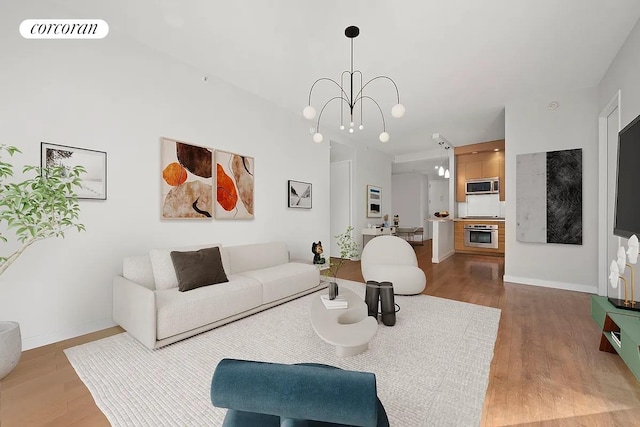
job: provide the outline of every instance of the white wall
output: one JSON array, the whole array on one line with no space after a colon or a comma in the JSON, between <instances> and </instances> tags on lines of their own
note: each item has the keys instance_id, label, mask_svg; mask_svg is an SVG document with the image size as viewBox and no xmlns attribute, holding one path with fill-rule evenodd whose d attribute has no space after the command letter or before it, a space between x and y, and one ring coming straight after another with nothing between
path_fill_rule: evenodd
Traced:
<instances>
[{"instance_id":1,"label":"white wall","mask_svg":"<svg viewBox=\"0 0 640 427\"><path fill-rule=\"evenodd\" d=\"M504 281L554 287L595 293L597 289L597 259L598 247L597 222L598 200L597 186L598 163L597 159L598 115L598 102L597 87L569 93L548 93L512 102L506 105L505 123L506 159L506 200L516 200L516 156L520 154L579 148L583 149L583 245L523 243L516 241L516 204L511 202L506 205L505 268ZM555 111L549 111L546 106L552 101L557 101L560 107Z\"/></svg>"},{"instance_id":2,"label":"white wall","mask_svg":"<svg viewBox=\"0 0 640 427\"><path fill-rule=\"evenodd\" d=\"M640 114L640 19L635 25L630 34L602 79L598 87L598 111L602 110L612 98L618 90L621 90L621 123L623 128Z\"/></svg>"},{"instance_id":3,"label":"white wall","mask_svg":"<svg viewBox=\"0 0 640 427\"><path fill-rule=\"evenodd\" d=\"M609 138L601 141L603 152L607 152L607 159L603 162L604 167L600 171L600 180L606 181L607 195L601 199L602 207L601 212L607 212L607 217L601 219L601 235L605 241L600 243L600 249L603 253L599 265L601 272L599 278L604 285L600 291L609 287L610 296L615 292L623 292L620 285L617 291L612 291L607 279L609 263L615 256L617 249L618 242L627 247L627 239L623 239L613 236L613 215L615 202L617 157L617 131L623 128L640 114L640 86L638 78L640 74L640 21L638 21L602 79L598 88L598 111L603 111L620 90L620 104L618 108L619 118L619 124L614 122L617 115L613 115L613 120L609 119L607 123Z\"/></svg>"},{"instance_id":4,"label":"white wall","mask_svg":"<svg viewBox=\"0 0 640 427\"><path fill-rule=\"evenodd\" d=\"M201 80L202 73L120 36L114 27L106 39L85 41L24 40L18 34L19 23L26 18L61 17L52 5L15 2L0 15L0 52L2 59L0 118L0 143L17 145L23 152L13 164L40 164L40 141L106 151L108 155L108 201L81 201L81 220L88 230L81 234L70 232L67 238L43 241L33 246L0 278L0 319L20 321L25 349L111 326L111 278L120 272L123 256L146 253L150 248L217 241L227 245L276 240L286 240L293 257L311 259L311 241L329 240L329 144L312 144L306 121L242 90L211 78L206 85ZM160 221L160 136L166 136L255 157L255 220L246 221L188 220ZM286 185L288 178L313 183L313 210L287 209ZM388 210L390 182L363 175L360 181L382 186L386 191L383 207ZM369 161L381 170L385 170L377 156L371 153ZM361 210L360 227L366 222Z\"/></svg>"},{"instance_id":5,"label":"white wall","mask_svg":"<svg viewBox=\"0 0 640 427\"><path fill-rule=\"evenodd\" d=\"M390 216L390 221L393 221L393 215L399 215L399 225L404 227L413 226L421 226L423 213L423 175L416 173L408 173L404 174L396 174L392 175L392 188L391 186L393 211Z\"/></svg>"}]
</instances>

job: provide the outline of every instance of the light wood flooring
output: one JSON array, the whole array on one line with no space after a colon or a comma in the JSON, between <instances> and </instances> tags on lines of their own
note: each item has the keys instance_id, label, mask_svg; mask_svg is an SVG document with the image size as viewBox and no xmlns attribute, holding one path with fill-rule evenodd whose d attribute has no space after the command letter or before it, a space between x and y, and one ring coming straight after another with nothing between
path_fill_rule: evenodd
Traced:
<instances>
[{"instance_id":1,"label":"light wood flooring","mask_svg":"<svg viewBox=\"0 0 640 427\"><path fill-rule=\"evenodd\" d=\"M456 255L439 264L431 264L430 241L423 246L415 246L419 264L428 277L425 294L499 308L502 313L482 419L482 426L640 426L640 385L618 356L598 351L600 331L590 316L590 295L581 293L529 286L502 283L504 264L502 258L484 256ZM63 349L121 332L120 327L106 330L24 352L19 364L13 372L0 382L0 423L1 427L28 426L107 426L108 422L96 406L90 394L66 359ZM359 262L345 262L338 277L362 282Z\"/></svg>"}]
</instances>

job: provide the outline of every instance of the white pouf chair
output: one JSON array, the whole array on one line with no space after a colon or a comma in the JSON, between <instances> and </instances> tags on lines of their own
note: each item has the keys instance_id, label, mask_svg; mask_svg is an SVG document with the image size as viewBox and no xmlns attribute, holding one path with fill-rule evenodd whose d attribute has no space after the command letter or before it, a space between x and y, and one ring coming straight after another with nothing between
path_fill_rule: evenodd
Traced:
<instances>
[{"instance_id":1,"label":"white pouf chair","mask_svg":"<svg viewBox=\"0 0 640 427\"><path fill-rule=\"evenodd\" d=\"M424 271L418 267L417 259L413 247L404 239L394 236L380 236L372 239L365 245L361 255L361 269L365 282L370 280L379 282L386 281L393 283L394 294L403 295L411 295L420 294L426 287L426 277Z\"/></svg>"}]
</instances>

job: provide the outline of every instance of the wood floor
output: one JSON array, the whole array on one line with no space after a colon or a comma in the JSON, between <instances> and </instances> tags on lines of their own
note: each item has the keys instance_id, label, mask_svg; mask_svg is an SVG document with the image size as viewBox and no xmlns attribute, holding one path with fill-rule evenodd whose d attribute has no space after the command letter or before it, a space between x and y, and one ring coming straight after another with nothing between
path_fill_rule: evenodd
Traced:
<instances>
[{"instance_id":1,"label":"wood floor","mask_svg":"<svg viewBox=\"0 0 640 427\"><path fill-rule=\"evenodd\" d=\"M431 246L426 241L424 246L416 246L419 263L427 275L426 294L482 305L500 308L502 313L482 419L482 426L640 426L640 385L618 356L598 351L600 332L590 316L590 295L581 293L502 283L504 259L486 256L456 255L439 264L431 264ZM121 332L120 327L106 330L24 352L19 364L13 372L0 382L0 423L1 427L26 426L107 426L108 422L96 406L90 394L69 363L62 351L66 348ZM338 277L362 282L359 262L346 262Z\"/></svg>"}]
</instances>

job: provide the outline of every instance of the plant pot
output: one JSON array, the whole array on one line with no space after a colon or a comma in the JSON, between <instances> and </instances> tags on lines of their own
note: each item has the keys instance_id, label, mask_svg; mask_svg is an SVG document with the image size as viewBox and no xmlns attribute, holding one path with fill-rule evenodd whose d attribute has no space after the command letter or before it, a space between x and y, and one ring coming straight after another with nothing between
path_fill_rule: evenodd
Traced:
<instances>
[{"instance_id":1,"label":"plant pot","mask_svg":"<svg viewBox=\"0 0 640 427\"><path fill-rule=\"evenodd\" d=\"M22 349L21 335L19 325L17 322L0 321L0 381L9 374L18 363L21 355Z\"/></svg>"}]
</instances>

